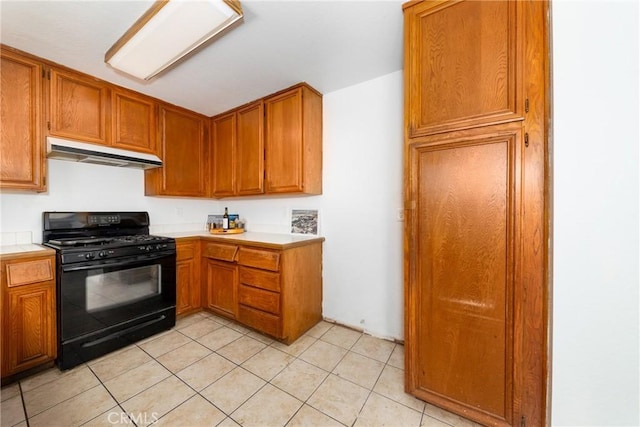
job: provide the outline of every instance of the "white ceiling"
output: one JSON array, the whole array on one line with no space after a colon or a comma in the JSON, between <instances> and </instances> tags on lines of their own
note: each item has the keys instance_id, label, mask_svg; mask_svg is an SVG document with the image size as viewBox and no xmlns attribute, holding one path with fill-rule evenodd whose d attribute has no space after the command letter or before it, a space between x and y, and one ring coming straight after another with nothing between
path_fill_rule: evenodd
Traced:
<instances>
[{"instance_id":1,"label":"white ceiling","mask_svg":"<svg viewBox=\"0 0 640 427\"><path fill-rule=\"evenodd\" d=\"M305 80L323 94L402 69L402 2L397 0L375 1L241 1L245 17L243 23L149 83L119 74L104 63L104 54L113 44L152 4L153 0L127 1L102 0L98 1L14 1L0 0L0 41L5 44L114 83L211 116Z\"/></svg>"}]
</instances>

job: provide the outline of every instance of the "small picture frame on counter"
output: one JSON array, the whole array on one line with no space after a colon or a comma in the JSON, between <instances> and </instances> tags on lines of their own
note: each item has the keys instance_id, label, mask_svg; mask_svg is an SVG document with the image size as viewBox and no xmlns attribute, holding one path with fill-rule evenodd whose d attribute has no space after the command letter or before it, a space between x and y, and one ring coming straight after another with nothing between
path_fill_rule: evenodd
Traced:
<instances>
[{"instance_id":1,"label":"small picture frame on counter","mask_svg":"<svg viewBox=\"0 0 640 427\"><path fill-rule=\"evenodd\" d=\"M319 235L319 211L314 209L291 209L291 234L306 235Z\"/></svg>"}]
</instances>

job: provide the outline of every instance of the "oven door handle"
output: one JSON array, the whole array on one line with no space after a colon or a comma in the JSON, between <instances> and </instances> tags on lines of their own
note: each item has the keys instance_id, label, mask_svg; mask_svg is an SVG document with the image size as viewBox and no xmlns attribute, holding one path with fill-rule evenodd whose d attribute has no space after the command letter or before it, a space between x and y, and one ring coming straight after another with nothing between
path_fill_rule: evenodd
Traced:
<instances>
[{"instance_id":1,"label":"oven door handle","mask_svg":"<svg viewBox=\"0 0 640 427\"><path fill-rule=\"evenodd\" d=\"M145 257L131 257L119 262L107 263L109 262L102 263L98 263L74 265L62 266L62 272L70 272L88 270L104 267L116 267L130 266L132 263L132 261L137 262L141 262L148 263L148 262L168 257L174 255L175 257L175 252L162 252L164 253L159 253Z\"/></svg>"}]
</instances>

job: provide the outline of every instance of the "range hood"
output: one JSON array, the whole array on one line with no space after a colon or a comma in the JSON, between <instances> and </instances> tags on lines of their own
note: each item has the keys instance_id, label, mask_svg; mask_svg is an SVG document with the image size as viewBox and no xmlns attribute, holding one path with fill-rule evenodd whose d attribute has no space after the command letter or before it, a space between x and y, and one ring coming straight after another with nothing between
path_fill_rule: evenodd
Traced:
<instances>
[{"instance_id":1,"label":"range hood","mask_svg":"<svg viewBox=\"0 0 640 427\"><path fill-rule=\"evenodd\" d=\"M161 159L154 155L136 152L120 149L51 137L47 137L47 157L51 159L65 160L77 162L97 164L142 169L147 169L161 167L162 163Z\"/></svg>"}]
</instances>

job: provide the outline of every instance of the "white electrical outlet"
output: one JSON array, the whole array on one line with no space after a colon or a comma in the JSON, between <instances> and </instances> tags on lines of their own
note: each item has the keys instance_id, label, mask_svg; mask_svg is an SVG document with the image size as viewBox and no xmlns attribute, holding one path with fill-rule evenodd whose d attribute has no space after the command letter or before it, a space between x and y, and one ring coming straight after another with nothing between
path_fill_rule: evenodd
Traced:
<instances>
[{"instance_id":1,"label":"white electrical outlet","mask_svg":"<svg viewBox=\"0 0 640 427\"><path fill-rule=\"evenodd\" d=\"M405 218L404 208L398 208L396 218L398 222L404 222Z\"/></svg>"}]
</instances>

